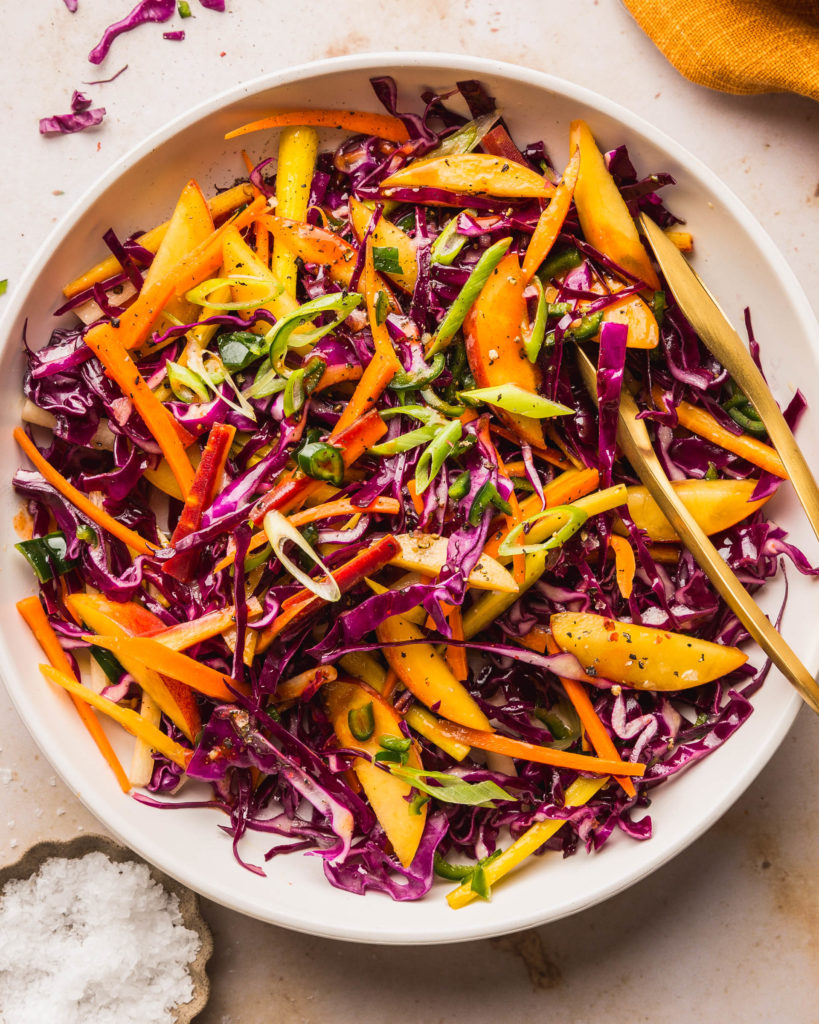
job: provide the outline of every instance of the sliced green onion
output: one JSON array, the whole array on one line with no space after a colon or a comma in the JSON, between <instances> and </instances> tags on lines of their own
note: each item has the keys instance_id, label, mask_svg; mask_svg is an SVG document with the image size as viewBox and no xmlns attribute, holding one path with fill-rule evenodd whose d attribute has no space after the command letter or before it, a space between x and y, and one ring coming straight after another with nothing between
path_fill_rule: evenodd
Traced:
<instances>
[{"instance_id":1,"label":"sliced green onion","mask_svg":"<svg viewBox=\"0 0 819 1024\"><path fill-rule=\"evenodd\" d=\"M508 502L501 497L494 483L487 481L477 492L470 507L468 515L468 523L473 526L478 526L487 507L491 505L507 515L511 514L512 509Z\"/></svg>"},{"instance_id":2,"label":"sliced green onion","mask_svg":"<svg viewBox=\"0 0 819 1024\"><path fill-rule=\"evenodd\" d=\"M398 247L390 246L372 246L373 265L375 270L382 273L400 275L404 273L400 263Z\"/></svg>"},{"instance_id":3,"label":"sliced green onion","mask_svg":"<svg viewBox=\"0 0 819 1024\"><path fill-rule=\"evenodd\" d=\"M362 297L358 294L349 294L341 292L320 296L301 305L294 311L280 319L264 336L264 341L268 348L268 355L271 365L282 376L288 376L290 371L285 367L283 361L289 347L302 350L312 347L317 341L338 327L360 303ZM302 331L294 336L294 332L304 324L323 314L337 313L337 316L324 326Z\"/></svg>"},{"instance_id":4,"label":"sliced green onion","mask_svg":"<svg viewBox=\"0 0 819 1024\"><path fill-rule=\"evenodd\" d=\"M283 286L279 283L252 276L238 275L227 277L220 277L208 279L186 293L185 298L189 302L215 310L232 311L255 308L280 295L283 291ZM263 295L237 302L211 302L208 297L219 288L242 283L267 285L267 289Z\"/></svg>"},{"instance_id":5,"label":"sliced green onion","mask_svg":"<svg viewBox=\"0 0 819 1024\"><path fill-rule=\"evenodd\" d=\"M348 725L353 736L360 741L366 741L372 736L375 726L374 714L372 700L366 704L360 707L350 709L348 713Z\"/></svg>"},{"instance_id":6,"label":"sliced green onion","mask_svg":"<svg viewBox=\"0 0 819 1024\"><path fill-rule=\"evenodd\" d=\"M544 339L549 305L546 301L544 286L536 275L531 281L538 293L535 316L529 329L524 335L524 347L528 358L533 364L537 361Z\"/></svg>"},{"instance_id":7,"label":"sliced green onion","mask_svg":"<svg viewBox=\"0 0 819 1024\"><path fill-rule=\"evenodd\" d=\"M439 397L431 388L424 388L420 393L429 406L437 412L448 417L459 416L465 411L466 406L452 404Z\"/></svg>"},{"instance_id":8,"label":"sliced green onion","mask_svg":"<svg viewBox=\"0 0 819 1024\"><path fill-rule=\"evenodd\" d=\"M265 355L267 351L267 346L261 336L248 331L238 331L223 334L218 337L217 344L223 364L230 372L236 372L244 369L253 362Z\"/></svg>"},{"instance_id":9,"label":"sliced green onion","mask_svg":"<svg viewBox=\"0 0 819 1024\"><path fill-rule=\"evenodd\" d=\"M448 492L449 497L455 500L459 500L467 496L471 487L471 472L465 469L455 480L450 486Z\"/></svg>"},{"instance_id":10,"label":"sliced green onion","mask_svg":"<svg viewBox=\"0 0 819 1024\"><path fill-rule=\"evenodd\" d=\"M486 403L516 414L541 419L565 415L575 415L575 410L522 388L518 385L509 383L492 387L459 392L459 397L473 403Z\"/></svg>"},{"instance_id":11,"label":"sliced green onion","mask_svg":"<svg viewBox=\"0 0 819 1024\"><path fill-rule=\"evenodd\" d=\"M419 458L415 471L416 494L421 494L437 476L445 461L455 450L462 435L462 425L459 420L454 420L438 432L435 437Z\"/></svg>"},{"instance_id":12,"label":"sliced green onion","mask_svg":"<svg viewBox=\"0 0 819 1024\"><path fill-rule=\"evenodd\" d=\"M67 543L65 535L62 531L57 531L38 538L34 538L16 543L15 547L28 561L35 573L39 582L43 583L51 580L70 571L79 565L79 559L68 559L67 554Z\"/></svg>"},{"instance_id":13,"label":"sliced green onion","mask_svg":"<svg viewBox=\"0 0 819 1024\"><path fill-rule=\"evenodd\" d=\"M296 453L296 460L299 467L305 474L315 479L329 482L336 486L342 486L345 466L341 449L324 442L317 441L305 444Z\"/></svg>"},{"instance_id":14,"label":"sliced green onion","mask_svg":"<svg viewBox=\"0 0 819 1024\"><path fill-rule=\"evenodd\" d=\"M467 236L459 233L457 229L458 216L454 217L448 222L434 241L430 249L430 260L432 265L441 265L448 266L452 264L469 240ZM467 210L466 213L475 212Z\"/></svg>"},{"instance_id":15,"label":"sliced green onion","mask_svg":"<svg viewBox=\"0 0 819 1024\"><path fill-rule=\"evenodd\" d=\"M169 360L166 364L168 381L172 391L176 398L187 403L208 401L210 395L207 384L201 376L188 368Z\"/></svg>"},{"instance_id":16,"label":"sliced green onion","mask_svg":"<svg viewBox=\"0 0 819 1024\"><path fill-rule=\"evenodd\" d=\"M408 737L397 737L390 735L383 735L379 737L379 744L385 749L403 753L409 751L411 744L411 739Z\"/></svg>"},{"instance_id":17,"label":"sliced green onion","mask_svg":"<svg viewBox=\"0 0 819 1024\"><path fill-rule=\"evenodd\" d=\"M246 557L244 563L244 571L246 575L267 562L272 552L271 546L268 543L261 548Z\"/></svg>"},{"instance_id":18,"label":"sliced green onion","mask_svg":"<svg viewBox=\"0 0 819 1024\"><path fill-rule=\"evenodd\" d=\"M436 332L431 346L427 354L433 354L446 348L462 325L467 314L489 278L511 245L512 238L505 238L490 246L482 255Z\"/></svg>"},{"instance_id":19,"label":"sliced green onion","mask_svg":"<svg viewBox=\"0 0 819 1024\"><path fill-rule=\"evenodd\" d=\"M442 425L446 422L436 411L417 404L412 404L381 411L381 417L388 420L398 415L406 415L411 416L416 419L427 425Z\"/></svg>"},{"instance_id":20,"label":"sliced green onion","mask_svg":"<svg viewBox=\"0 0 819 1024\"><path fill-rule=\"evenodd\" d=\"M495 807L494 800L514 801L516 798L490 780L474 783L467 782L457 775L403 765L397 768L390 768L391 774L441 802L466 806ZM425 779L435 780L439 785L430 785Z\"/></svg>"},{"instance_id":21,"label":"sliced green onion","mask_svg":"<svg viewBox=\"0 0 819 1024\"><path fill-rule=\"evenodd\" d=\"M423 159L430 159L444 156L468 153L475 149L501 116L497 110L480 116L465 124L441 141L437 147L429 152Z\"/></svg>"},{"instance_id":22,"label":"sliced green onion","mask_svg":"<svg viewBox=\"0 0 819 1024\"><path fill-rule=\"evenodd\" d=\"M547 303L546 310L547 318L560 318L568 314L573 314L575 309L574 303L569 302L560 302L556 303Z\"/></svg>"},{"instance_id":23,"label":"sliced green onion","mask_svg":"<svg viewBox=\"0 0 819 1024\"><path fill-rule=\"evenodd\" d=\"M177 8L180 17L184 19L185 18L191 17L191 11L189 3L185 0L178 0Z\"/></svg>"},{"instance_id":24,"label":"sliced green onion","mask_svg":"<svg viewBox=\"0 0 819 1024\"><path fill-rule=\"evenodd\" d=\"M431 364L413 374L400 371L395 374L389 385L390 389L397 391L405 391L425 388L436 380L444 370L446 361L444 353L439 353L434 356Z\"/></svg>"},{"instance_id":25,"label":"sliced green onion","mask_svg":"<svg viewBox=\"0 0 819 1024\"><path fill-rule=\"evenodd\" d=\"M297 530L282 514L275 510L271 510L265 516L263 522L264 530L273 551L278 559L289 573L307 589L325 601L335 602L341 599L341 591L334 577L318 555ZM307 575L287 556L282 552L285 541L290 541L300 548L323 573L325 578L314 579Z\"/></svg>"},{"instance_id":26,"label":"sliced green onion","mask_svg":"<svg viewBox=\"0 0 819 1024\"><path fill-rule=\"evenodd\" d=\"M423 445L433 440L440 427L433 425L426 425L399 436L389 441L373 446L370 451L377 456L390 457Z\"/></svg>"},{"instance_id":27,"label":"sliced green onion","mask_svg":"<svg viewBox=\"0 0 819 1024\"><path fill-rule=\"evenodd\" d=\"M584 256L573 246L558 253L551 253L536 273L544 284L564 273L581 265L584 261Z\"/></svg>"},{"instance_id":28,"label":"sliced green onion","mask_svg":"<svg viewBox=\"0 0 819 1024\"><path fill-rule=\"evenodd\" d=\"M8 279L2 279L0 282L0 296L6 294L8 285Z\"/></svg>"},{"instance_id":29,"label":"sliced green onion","mask_svg":"<svg viewBox=\"0 0 819 1024\"><path fill-rule=\"evenodd\" d=\"M246 397L254 399L265 398L283 391L286 385L286 379L278 374L271 365L269 360L265 360L259 369L252 385L245 393Z\"/></svg>"},{"instance_id":30,"label":"sliced green onion","mask_svg":"<svg viewBox=\"0 0 819 1024\"><path fill-rule=\"evenodd\" d=\"M719 478L719 476L717 468L713 462L709 462L708 467L704 476L704 480L715 480Z\"/></svg>"},{"instance_id":31,"label":"sliced green onion","mask_svg":"<svg viewBox=\"0 0 819 1024\"><path fill-rule=\"evenodd\" d=\"M499 545L498 551L501 556L506 557L518 554L529 554L540 551L548 551L560 547L580 529L588 519L588 515L583 509L573 505L562 505L546 509L529 517L514 527ZM534 544L516 544L516 538L533 524L547 516L553 516L554 514L564 520L547 540Z\"/></svg>"}]
</instances>

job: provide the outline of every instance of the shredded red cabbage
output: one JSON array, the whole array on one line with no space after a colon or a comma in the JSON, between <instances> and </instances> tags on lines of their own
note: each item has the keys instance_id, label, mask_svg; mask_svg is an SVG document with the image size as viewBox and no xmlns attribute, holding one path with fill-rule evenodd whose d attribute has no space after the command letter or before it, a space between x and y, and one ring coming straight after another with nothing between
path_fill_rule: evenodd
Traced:
<instances>
[{"instance_id":1,"label":"shredded red cabbage","mask_svg":"<svg viewBox=\"0 0 819 1024\"><path fill-rule=\"evenodd\" d=\"M363 286L368 251L378 274L378 290L319 340L311 332L332 323L334 312L311 313L280 351L281 316L292 304L203 315L199 306L186 324L163 316L131 356L174 430L184 428L198 470L187 503L197 505L196 526L174 535L186 505L163 450L154 414L118 386L86 343L89 328L73 315L96 301L100 323L117 325L154 258L123 223L103 236L122 269L62 302L51 338L24 339L26 414L49 466L93 502L83 511L35 469L19 469L12 483L27 505L35 540L61 530L69 563L39 582L43 608L68 654L87 645L66 601L77 592L150 611L168 628L227 614L229 628L212 634L199 623L185 654L227 677L235 701L195 697L204 728L192 743L166 714L160 725L191 757L187 770L158 754L144 803L157 807L198 807L221 814L238 862L260 876L265 868L245 861L241 841L250 831L272 836L265 860L298 850L319 854L328 883L352 893L380 892L398 901L423 898L434 886L436 855L476 864L545 819L563 823L546 849L597 851L615 835L642 842L663 825L646 814L653 789L717 749L745 722L769 668L746 665L710 683L676 691L636 690L581 663L569 650L544 654L544 634L554 613L588 613L731 646L746 641L745 631L687 550L655 539L625 505L590 516L568 540L540 557L541 575L526 576L534 562L500 554L513 522L535 516L582 466L598 473L598 489L638 481L616 449L617 412L627 381L670 479L756 481L754 499L770 496L782 481L680 426L680 403L691 403L738 437L744 429L731 418L732 381L703 345L668 291L656 304L659 344L653 351L628 347L629 328L611 317L611 304L646 292L641 282L585 239L573 204L541 273L549 307L542 349L526 363L540 393L569 407L574 414L544 421L542 442L493 404L469 410L462 394L486 383L469 316L439 357L426 353L489 245L507 237L518 260L525 252L544 204L427 186L382 196L383 179L452 137L466 121L448 102L458 92L474 117L500 113L481 83L467 80L448 93L424 92L419 112L407 111L391 78L373 80L375 96L410 136L404 145L358 134L319 156L309 187L305 258L297 264L295 303L326 297L336 304ZM585 806L567 807L566 792L581 773L517 757L510 775L477 750L457 761L412 714L441 715L441 703L393 666L421 643L446 650L452 689L490 722L496 736L585 755L582 730L561 678L583 684L620 759L646 766L633 796L616 783L605 785ZM385 711L426 770L503 787L509 799L472 807L412 789L400 799L421 817L410 866L402 863L359 769L378 749L352 746L327 697L359 673L356 692ZM819 571L761 509L714 535L714 544L745 585L753 591L778 573L784 558L806 576ZM388 344L402 370L364 405L379 431L350 456L339 433L361 378ZM611 174L631 212L645 211L664 227L677 222L657 193L674 182L665 172L639 177L624 146L605 155ZM262 532L265 511L301 515L309 505L340 502L298 519L302 538L339 583L340 600L323 604L324 570L287 538ZM498 601L476 635L466 628L487 593L469 582L490 552L522 590ZM481 148L552 176L552 165L542 141L519 145L499 115ZM148 21L168 22L176 3L145 0L106 31L90 58L99 64L118 35ZM406 534L436 547L435 564L366 562L387 538ZM629 593L611 556L613 530L627 538L637 563ZM57 132L80 130L100 113L77 91L70 116L51 119ZM380 642L376 631L401 614L417 620L420 640ZM597 408L581 382L573 346L584 344L597 361ZM155 548L137 556L100 521L100 509ZM218 481L208 438L225 424L234 428ZM248 180L262 195L275 195L272 156L253 167ZM340 268L307 243L341 237L351 260ZM114 701L136 700L140 684L123 670L105 690ZM208 782L214 795L202 801L176 796L187 776ZM365 232L351 224L351 199L378 203ZM797 392L785 415L794 426L805 405ZM532 318L537 296L532 286L522 297ZM451 247L442 260L437 241L446 229ZM754 358L760 351L748 317L745 322ZM200 0L204 8L224 12L224 0ZM258 236L251 225L241 237L253 249Z\"/></svg>"}]
</instances>

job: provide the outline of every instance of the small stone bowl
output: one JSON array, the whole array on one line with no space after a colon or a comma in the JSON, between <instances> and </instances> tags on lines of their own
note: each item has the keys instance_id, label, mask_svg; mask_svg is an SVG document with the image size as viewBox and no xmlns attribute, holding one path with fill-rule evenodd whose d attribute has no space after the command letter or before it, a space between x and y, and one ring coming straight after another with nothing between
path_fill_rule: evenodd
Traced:
<instances>
[{"instance_id":1,"label":"small stone bowl","mask_svg":"<svg viewBox=\"0 0 819 1024\"><path fill-rule=\"evenodd\" d=\"M200 913L198 895L149 864L150 876L178 899L180 912L184 925L196 933L201 941L197 956L188 966L193 985L193 996L187 1003L178 1005L173 1011L175 1024L190 1024L206 1005L210 994L210 984L206 969L207 963L213 952L213 938L210 930ZM80 858L91 852L101 852L115 862L131 861L141 863L146 863L133 852L102 835L84 834L68 841L43 841L31 847L14 863L0 870L0 891L13 879L23 880L36 873L45 861L54 857L70 859Z\"/></svg>"}]
</instances>

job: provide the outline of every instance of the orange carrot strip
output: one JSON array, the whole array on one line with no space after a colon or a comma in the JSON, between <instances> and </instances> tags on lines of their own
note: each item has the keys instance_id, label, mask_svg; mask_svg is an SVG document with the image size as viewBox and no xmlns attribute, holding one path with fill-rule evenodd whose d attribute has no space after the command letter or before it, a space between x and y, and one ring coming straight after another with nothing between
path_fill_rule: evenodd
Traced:
<instances>
[{"instance_id":1,"label":"orange carrot strip","mask_svg":"<svg viewBox=\"0 0 819 1024\"><path fill-rule=\"evenodd\" d=\"M258 219L254 225L255 245L256 254L261 261L269 266L269 234L266 227ZM243 149L241 154L249 175L254 169L254 164L248 153ZM253 186L254 196L261 195L260 190Z\"/></svg>"},{"instance_id":2,"label":"orange carrot strip","mask_svg":"<svg viewBox=\"0 0 819 1024\"><path fill-rule=\"evenodd\" d=\"M86 342L92 334L97 339L105 338L109 346L115 342L124 349L130 350L137 347L147 340L153 326L170 299L185 292L201 283L218 270L222 263L222 243L224 234L229 230L242 228L251 224L268 205L265 196L257 196L245 209L213 231L211 235L194 248L169 274L160 276L142 289L133 303L121 314L117 328L110 323L98 324L85 335Z\"/></svg>"},{"instance_id":3,"label":"orange carrot strip","mask_svg":"<svg viewBox=\"0 0 819 1024\"><path fill-rule=\"evenodd\" d=\"M233 606L228 607L210 612L195 619L173 625L147 634L152 639L175 651L181 651L221 634L235 626L235 610ZM259 615L258 610L254 613L249 607L248 616L251 620Z\"/></svg>"},{"instance_id":4,"label":"orange carrot strip","mask_svg":"<svg viewBox=\"0 0 819 1024\"><path fill-rule=\"evenodd\" d=\"M444 656L454 676L460 682L464 682L468 677L468 666L465 648L458 646L448 646L445 651ZM447 616L454 640L464 641L464 633L461 607L457 605L449 605Z\"/></svg>"},{"instance_id":5,"label":"orange carrot strip","mask_svg":"<svg viewBox=\"0 0 819 1024\"><path fill-rule=\"evenodd\" d=\"M45 665L40 665L40 670L46 678L67 690L71 695L109 716L129 732L185 769L192 755L192 751L183 747L134 711L119 705L77 681L74 676Z\"/></svg>"},{"instance_id":6,"label":"orange carrot strip","mask_svg":"<svg viewBox=\"0 0 819 1024\"><path fill-rule=\"evenodd\" d=\"M368 238L362 280L371 331L375 346L375 353L332 432L331 437L347 427L371 409L401 366L392 344L386 324L380 321L376 309L378 292L383 291L389 296L390 292L375 270L373 260L371 239Z\"/></svg>"},{"instance_id":7,"label":"orange carrot strip","mask_svg":"<svg viewBox=\"0 0 819 1024\"><path fill-rule=\"evenodd\" d=\"M188 495L194 476L194 471L185 450L195 439L176 420L148 386L130 355L111 334L104 329L110 325L102 325L85 333L84 340L102 363L108 376L117 383L125 396L130 398L162 451L183 494Z\"/></svg>"},{"instance_id":8,"label":"orange carrot strip","mask_svg":"<svg viewBox=\"0 0 819 1024\"><path fill-rule=\"evenodd\" d=\"M331 437L352 424L357 419L373 409L378 399L387 387L397 371L397 368L392 360L386 360L377 352L366 368L340 418L332 432Z\"/></svg>"},{"instance_id":9,"label":"orange carrot strip","mask_svg":"<svg viewBox=\"0 0 819 1024\"><path fill-rule=\"evenodd\" d=\"M423 512L424 502L417 492L417 488L413 479L407 481L406 486L416 513L420 516Z\"/></svg>"},{"instance_id":10,"label":"orange carrot strip","mask_svg":"<svg viewBox=\"0 0 819 1024\"><path fill-rule=\"evenodd\" d=\"M355 506L347 499L341 499L315 506L293 514L288 517L290 522L298 528L321 519L335 516L372 513L397 514L400 510L400 504L395 499L379 497L364 507ZM261 547L268 543L267 537L264 531L259 531L251 539L248 549L248 553ZM232 564L235 558L235 553L228 553L215 567L213 571L218 572Z\"/></svg>"},{"instance_id":11,"label":"orange carrot strip","mask_svg":"<svg viewBox=\"0 0 819 1024\"><path fill-rule=\"evenodd\" d=\"M625 538L612 534L609 538L615 558L615 568L617 584L621 594L626 600L631 596L636 570L636 562L634 552L629 541Z\"/></svg>"},{"instance_id":12,"label":"orange carrot strip","mask_svg":"<svg viewBox=\"0 0 819 1024\"><path fill-rule=\"evenodd\" d=\"M678 421L683 427L782 479L789 479L788 474L780 457L773 447L747 434L736 435L725 428L707 411L684 401L677 406ZM651 390L655 405L661 409L665 409L660 388L656 386Z\"/></svg>"},{"instance_id":13,"label":"orange carrot strip","mask_svg":"<svg viewBox=\"0 0 819 1024\"><path fill-rule=\"evenodd\" d=\"M121 271L121 265L114 256L109 256L66 285L62 290L65 297L70 298L90 287L105 280ZM237 208L246 204L253 196L253 187L248 183L242 183L214 196L206 202L214 220L231 213ZM156 253L169 228L169 219L136 238L136 242L151 252Z\"/></svg>"},{"instance_id":14,"label":"orange carrot strip","mask_svg":"<svg viewBox=\"0 0 819 1024\"><path fill-rule=\"evenodd\" d=\"M20 427L16 427L13 432L15 440L47 482L57 490L85 515L106 531L120 540L139 554L148 555L153 554L154 546L93 503L89 498L75 487L45 460L37 448Z\"/></svg>"},{"instance_id":15,"label":"orange carrot strip","mask_svg":"<svg viewBox=\"0 0 819 1024\"><path fill-rule=\"evenodd\" d=\"M580 167L580 151L578 146L574 151L567 165L562 178L548 205L541 214L526 251L522 267L524 280L528 283L549 253L562 228L570 207Z\"/></svg>"},{"instance_id":16,"label":"orange carrot strip","mask_svg":"<svg viewBox=\"0 0 819 1024\"><path fill-rule=\"evenodd\" d=\"M72 667L49 621L37 596L31 596L16 603L17 610L26 622L53 667L69 676L73 675ZM122 791L126 793L130 791L131 784L108 738L90 707L78 697L72 694L71 698L80 717L103 757L113 772Z\"/></svg>"},{"instance_id":17,"label":"orange carrot strip","mask_svg":"<svg viewBox=\"0 0 819 1024\"><path fill-rule=\"evenodd\" d=\"M396 499L379 497L375 499L366 506L357 506L347 499L340 499L315 506L293 514L288 517L291 524L297 528L325 518L347 515L372 513L397 514L400 510L400 504Z\"/></svg>"},{"instance_id":18,"label":"orange carrot strip","mask_svg":"<svg viewBox=\"0 0 819 1024\"><path fill-rule=\"evenodd\" d=\"M543 764L602 775L642 776L646 768L645 764L627 762L617 759L605 759L572 753L530 743L501 735L463 726L440 718L437 724L442 734L450 738L481 750L495 752Z\"/></svg>"},{"instance_id":19,"label":"orange carrot strip","mask_svg":"<svg viewBox=\"0 0 819 1024\"><path fill-rule=\"evenodd\" d=\"M372 135L398 143L408 142L408 132L402 121L398 118L383 114L349 110L315 109L276 110L266 117L246 124L226 134L224 139L229 139L257 131L282 127L301 126L320 127L350 131L357 134Z\"/></svg>"},{"instance_id":20,"label":"orange carrot strip","mask_svg":"<svg viewBox=\"0 0 819 1024\"><path fill-rule=\"evenodd\" d=\"M614 760L620 756L607 729L599 717L587 692L582 683L562 677L558 677L575 709L597 755ZM635 797L636 791L633 782L626 776L615 776L617 781L630 797ZM560 649L550 634L546 638L546 648L550 654L560 653Z\"/></svg>"},{"instance_id":21,"label":"orange carrot strip","mask_svg":"<svg viewBox=\"0 0 819 1024\"><path fill-rule=\"evenodd\" d=\"M573 468L574 462L567 460L557 453L549 448L531 445L532 449L533 455L550 464L562 469L568 469ZM493 422L490 426L491 433L520 445L520 437L511 431ZM459 418L463 420L463 415Z\"/></svg>"},{"instance_id":22,"label":"orange carrot strip","mask_svg":"<svg viewBox=\"0 0 819 1024\"><path fill-rule=\"evenodd\" d=\"M156 671L179 681L213 699L233 703L236 697L227 684L247 696L248 690L244 685L180 652L175 651L152 638L142 636L134 637L101 636L90 634L82 637L87 642L110 651L114 654L131 658L152 668Z\"/></svg>"},{"instance_id":23,"label":"orange carrot strip","mask_svg":"<svg viewBox=\"0 0 819 1024\"><path fill-rule=\"evenodd\" d=\"M579 470L569 469L543 487L546 508L570 503L592 492L600 482L598 470L590 469ZM519 503L521 520L541 511L540 499L535 493ZM500 545L508 531L496 531L490 537L484 548L484 553L494 558L498 557Z\"/></svg>"}]
</instances>

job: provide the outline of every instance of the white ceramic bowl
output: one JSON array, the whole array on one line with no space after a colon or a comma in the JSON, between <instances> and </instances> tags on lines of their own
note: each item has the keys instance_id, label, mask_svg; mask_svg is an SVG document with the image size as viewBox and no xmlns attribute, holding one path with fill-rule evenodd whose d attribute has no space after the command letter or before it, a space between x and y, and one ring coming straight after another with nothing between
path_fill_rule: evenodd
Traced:
<instances>
[{"instance_id":1,"label":"white ceramic bowl","mask_svg":"<svg viewBox=\"0 0 819 1024\"><path fill-rule=\"evenodd\" d=\"M1 478L9 480L21 459L9 437L20 407L16 383L22 377L21 334L26 317L30 343L41 345L55 325L52 315L63 283L104 254L101 235L112 224L122 233L164 220L186 179L196 177L207 194L244 173L236 144L222 141L223 133L274 106L378 108L367 79L381 73L395 74L405 106L414 110L422 87L448 87L461 78L478 77L488 86L518 140L544 139L558 167L567 160L569 120L584 117L604 148L625 142L639 171L670 171L679 184L668 193L670 206L686 220L696 239L695 263L736 324L750 302L769 380L779 399L787 400L798 383L812 405L799 432L810 463L819 466L819 373L817 369L819 329L800 286L769 238L744 206L705 166L663 133L617 105L582 88L541 73L488 60L437 54L388 53L347 57L294 68L237 87L198 106L157 133L116 164L72 209L41 249L9 305L3 322L0 378L10 383L10 397L0 412L6 442L0 457ZM46 756L80 799L122 840L154 864L207 897L252 916L290 928L326 936L379 943L431 943L480 938L545 923L590 906L628 887L678 853L716 821L747 787L780 744L801 703L775 670L754 700L756 712L730 741L705 761L657 791L651 809L656 835L643 844L616 835L597 855L579 854L565 861L553 854L531 863L499 885L493 900L453 912L443 898L451 883L440 882L423 902L398 904L375 893L360 898L333 888L324 879L319 858L298 854L274 859L262 879L235 864L218 812L205 810L157 811L123 796L102 764L70 703L45 685L36 667L42 656L16 614L13 602L33 590L29 572L12 547L16 498L8 485L1 494L3 611L0 617L0 670L20 714ZM790 572L791 593L783 631L811 668L816 669L818 638L813 612L814 583ZM793 499L783 494L768 508L815 560L816 547ZM243 855L258 863L269 843L262 835L244 839ZM262 155L263 135L244 139L253 155ZM771 586L765 608L777 609L782 590Z\"/></svg>"}]
</instances>

